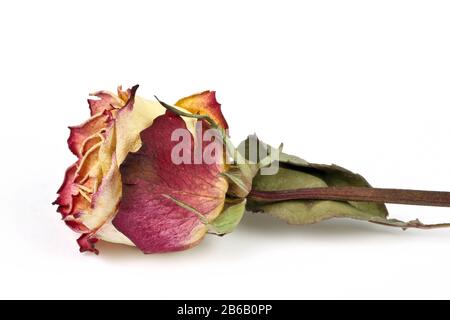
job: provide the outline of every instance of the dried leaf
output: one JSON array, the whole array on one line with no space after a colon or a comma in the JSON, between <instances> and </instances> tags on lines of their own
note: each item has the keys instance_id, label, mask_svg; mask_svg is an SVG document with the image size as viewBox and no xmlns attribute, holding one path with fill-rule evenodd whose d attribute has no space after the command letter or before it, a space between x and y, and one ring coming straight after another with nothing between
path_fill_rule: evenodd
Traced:
<instances>
[{"instance_id":1,"label":"dried leaf","mask_svg":"<svg viewBox=\"0 0 450 320\"><path fill-rule=\"evenodd\" d=\"M280 151L279 158L279 171L274 175L262 175L258 173L253 180L253 189L261 191L272 191L289 190L305 188L315 188L333 186L347 186L370 187L370 184L360 175L336 165L327 165L310 163L298 157L286 154ZM253 211L261 211L275 216L293 224L309 224L336 217L341 217L352 218L361 220L384 219L388 216L388 212L384 204L365 202L343 201L315 200L292 200L274 203L261 203L253 201L249 201L246 208ZM259 140L259 148L269 149L267 145ZM258 139L253 136L248 139Z\"/></svg>"},{"instance_id":2,"label":"dried leaf","mask_svg":"<svg viewBox=\"0 0 450 320\"><path fill-rule=\"evenodd\" d=\"M232 232L237 226L240 222L245 212L246 199L245 199L236 204L227 204L222 213L211 223L210 232L222 235Z\"/></svg>"}]
</instances>

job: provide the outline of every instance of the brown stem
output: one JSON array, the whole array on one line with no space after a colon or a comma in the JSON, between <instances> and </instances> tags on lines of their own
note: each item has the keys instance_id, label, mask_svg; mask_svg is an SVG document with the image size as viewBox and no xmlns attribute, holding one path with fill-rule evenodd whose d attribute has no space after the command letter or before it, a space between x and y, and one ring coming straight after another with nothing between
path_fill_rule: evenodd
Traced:
<instances>
[{"instance_id":1,"label":"brown stem","mask_svg":"<svg viewBox=\"0 0 450 320\"><path fill-rule=\"evenodd\" d=\"M387 189L363 187L324 187L322 188L308 188L291 190L275 191L263 191L253 190L248 194L248 199L261 202L277 202L287 200L326 200L349 201L359 201L400 204L430 206L450 207L450 192L428 191L393 189Z\"/></svg>"}]
</instances>

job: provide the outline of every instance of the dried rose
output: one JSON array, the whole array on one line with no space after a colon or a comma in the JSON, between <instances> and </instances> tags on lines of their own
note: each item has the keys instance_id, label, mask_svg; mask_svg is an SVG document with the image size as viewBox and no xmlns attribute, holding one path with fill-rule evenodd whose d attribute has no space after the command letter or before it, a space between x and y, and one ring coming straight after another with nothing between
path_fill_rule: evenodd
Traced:
<instances>
[{"instance_id":1,"label":"dried rose","mask_svg":"<svg viewBox=\"0 0 450 320\"><path fill-rule=\"evenodd\" d=\"M153 102L135 96L137 86L125 91L119 87L117 95L106 92L95 92L96 100L88 100L92 117L82 125L70 128L69 148L79 159L67 171L56 202L66 224L83 235L78 239L81 251L98 252L94 245L98 239L135 246L145 253L169 252L187 249L199 243L206 233L227 234L237 226L246 210L267 213L293 224L309 224L336 217L357 219L400 228L429 228L450 227L450 223L426 225L417 220L406 222L388 218L388 212L384 203L393 203L440 206L450 206L450 192L439 192L372 188L363 177L338 166L313 164L263 143L255 136L250 137L235 150L229 140L227 131L228 126L213 92L207 91L179 100L173 107L161 101Z\"/></svg>"},{"instance_id":2,"label":"dried rose","mask_svg":"<svg viewBox=\"0 0 450 320\"><path fill-rule=\"evenodd\" d=\"M199 241L212 225L208 226L223 211L228 183L220 173L225 171L224 161L209 165L176 166L170 161L170 152L174 142L170 140L172 131L177 128L189 129L194 133L196 119L178 116L165 109L160 103L146 100L136 96L137 85L130 90L124 91L119 87L117 95L103 91L92 94L99 99L88 99L91 115L90 119L80 126L70 127L69 148L78 158L77 162L67 169L63 183L58 192L59 196L55 202L66 224L74 230L82 234L78 241L81 251L98 252L94 245L99 239L111 242L137 246L145 252L158 252L179 250L192 246ZM207 115L224 129L228 127L213 92L208 91L179 100L176 105L190 114ZM195 213L180 206L182 202L199 211ZM201 215L206 221L199 220L197 214Z\"/></svg>"}]
</instances>

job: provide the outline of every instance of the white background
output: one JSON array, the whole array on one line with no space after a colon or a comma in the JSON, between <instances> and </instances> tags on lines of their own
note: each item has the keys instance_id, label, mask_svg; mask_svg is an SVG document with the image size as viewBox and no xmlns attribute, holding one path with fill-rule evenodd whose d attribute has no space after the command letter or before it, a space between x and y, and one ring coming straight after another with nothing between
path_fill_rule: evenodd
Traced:
<instances>
[{"instance_id":1,"label":"white background","mask_svg":"<svg viewBox=\"0 0 450 320\"><path fill-rule=\"evenodd\" d=\"M89 92L101 89L114 90L119 83L128 87L140 83L139 96L150 97L155 94L169 102L202 90L216 90L236 143L255 132L270 144L285 143L285 150L313 162L336 163L363 174L374 186L439 190L450 190L450 125L450 4L446 1L165 1L36 1L5 1L0 4L1 165L0 298L294 298L450 298L450 230L405 231L345 220L329 221L311 226L290 226L267 216L248 214L234 233L223 238L208 236L199 247L186 252L147 256L132 248L102 244L100 256L78 253L75 234L63 224L51 203L62 180L65 168L75 160L66 147L67 126L80 123L89 116L86 101ZM392 216L404 219L420 218L426 222L450 221L450 209L402 206L390 206Z\"/></svg>"}]
</instances>

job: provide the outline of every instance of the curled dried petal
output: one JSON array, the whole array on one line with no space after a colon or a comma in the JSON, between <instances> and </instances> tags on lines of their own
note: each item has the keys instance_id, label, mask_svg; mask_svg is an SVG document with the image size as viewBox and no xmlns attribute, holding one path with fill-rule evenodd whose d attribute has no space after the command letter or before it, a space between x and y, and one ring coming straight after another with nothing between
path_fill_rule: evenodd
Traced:
<instances>
[{"instance_id":1,"label":"curled dried petal","mask_svg":"<svg viewBox=\"0 0 450 320\"><path fill-rule=\"evenodd\" d=\"M217 102L216 98L215 91L204 91L204 92L192 95L179 100L175 105L184 109L185 109L194 114L207 115L213 119L216 123L224 129L228 129L228 125L221 111L221 105Z\"/></svg>"}]
</instances>

